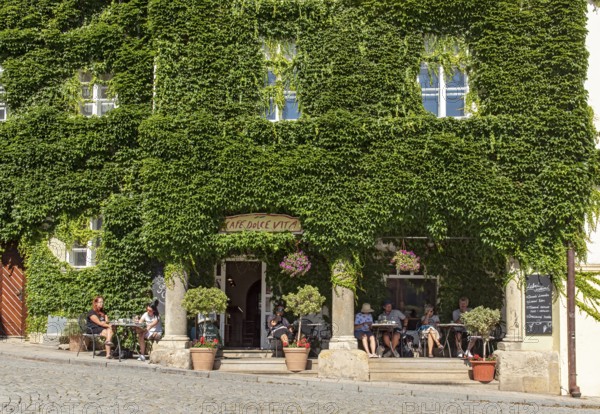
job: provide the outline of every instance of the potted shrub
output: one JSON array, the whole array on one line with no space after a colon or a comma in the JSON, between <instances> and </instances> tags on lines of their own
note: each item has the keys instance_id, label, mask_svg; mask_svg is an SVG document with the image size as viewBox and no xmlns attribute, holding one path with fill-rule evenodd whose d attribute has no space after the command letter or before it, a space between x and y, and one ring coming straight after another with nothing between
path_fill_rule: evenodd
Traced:
<instances>
[{"instance_id":1,"label":"potted shrub","mask_svg":"<svg viewBox=\"0 0 600 414\"><path fill-rule=\"evenodd\" d=\"M79 352L80 348L85 348L81 341L82 334L77 320L69 320L66 325L63 334L64 336L68 337L69 341L69 350L73 352Z\"/></svg>"},{"instance_id":2,"label":"potted shrub","mask_svg":"<svg viewBox=\"0 0 600 414\"><path fill-rule=\"evenodd\" d=\"M474 380L482 382L491 382L494 378L496 360L494 356L486 357L486 349L492 332L501 320L500 311L479 306L468 312L462 314L461 319L470 335L479 335L483 340L483 359L478 356L470 361L472 368Z\"/></svg>"},{"instance_id":3,"label":"potted shrub","mask_svg":"<svg viewBox=\"0 0 600 414\"><path fill-rule=\"evenodd\" d=\"M198 314L202 314L207 315L212 312L221 313L225 312L227 305L227 296L220 289L213 287L211 288L199 287L197 288L189 289L185 294L182 302L182 306L190 316L192 316L197 321ZM200 340L194 342L190 349L190 353L194 370L211 370L213 366L216 352L219 344L218 339L211 341L207 341L204 334L206 331L206 318L204 324L203 334Z\"/></svg>"},{"instance_id":4,"label":"potted shrub","mask_svg":"<svg viewBox=\"0 0 600 414\"><path fill-rule=\"evenodd\" d=\"M302 317L309 314L320 312L325 299L319 292L317 288L310 285L307 285L298 289L297 293L292 293L283 296L288 310L298 317L299 322L296 341L284 348L285 359L288 370L296 372L306 369L306 365L310 349L310 345L305 338L301 338Z\"/></svg>"}]
</instances>

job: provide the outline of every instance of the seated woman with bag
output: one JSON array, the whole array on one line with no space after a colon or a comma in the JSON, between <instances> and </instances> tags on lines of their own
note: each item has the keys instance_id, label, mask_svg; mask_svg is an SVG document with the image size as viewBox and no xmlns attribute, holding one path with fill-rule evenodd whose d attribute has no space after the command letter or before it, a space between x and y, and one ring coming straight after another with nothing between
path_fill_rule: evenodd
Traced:
<instances>
[{"instance_id":1,"label":"seated woman with bag","mask_svg":"<svg viewBox=\"0 0 600 414\"><path fill-rule=\"evenodd\" d=\"M433 359L433 346L434 342L439 349L443 349L443 345L439 342L440 336L439 332L437 328L440 322L438 315L434 315L434 310L433 306L428 304L429 305L425 305L425 312L421 319L421 325L418 330L420 335L427 338L428 356Z\"/></svg>"},{"instance_id":2,"label":"seated woman with bag","mask_svg":"<svg viewBox=\"0 0 600 414\"><path fill-rule=\"evenodd\" d=\"M106 338L105 346L106 356L107 359L112 359L110 352L111 346L113 345L111 341L114 333L112 327L109 322L109 319L104 310L103 306L104 300L100 295L93 299L92 310L87 314L86 321L86 327L88 332L97 335L99 335Z\"/></svg>"}]
</instances>

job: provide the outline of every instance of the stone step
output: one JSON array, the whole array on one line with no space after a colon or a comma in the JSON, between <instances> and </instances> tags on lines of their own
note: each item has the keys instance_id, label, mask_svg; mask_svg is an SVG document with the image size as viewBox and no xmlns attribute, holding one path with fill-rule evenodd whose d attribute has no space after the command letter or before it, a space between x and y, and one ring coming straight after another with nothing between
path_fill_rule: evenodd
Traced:
<instances>
[{"instance_id":1,"label":"stone step","mask_svg":"<svg viewBox=\"0 0 600 414\"><path fill-rule=\"evenodd\" d=\"M270 350L254 349L226 349L221 351L220 355L225 358L271 358L274 354L274 352ZM279 351L279 355L283 352Z\"/></svg>"},{"instance_id":2,"label":"stone step","mask_svg":"<svg viewBox=\"0 0 600 414\"><path fill-rule=\"evenodd\" d=\"M474 382L469 379L469 372L455 372L453 373L445 371L434 372L412 371L393 372L389 371L370 371L370 381L384 381L403 382L416 383L439 384L459 384L465 382Z\"/></svg>"},{"instance_id":3,"label":"stone step","mask_svg":"<svg viewBox=\"0 0 600 414\"><path fill-rule=\"evenodd\" d=\"M267 374L271 373L282 374L294 374L286 369L285 358L277 358L249 357L239 358L225 357L217 359L215 365L215 369L226 372L248 373L257 374ZM307 369L298 374L313 376L317 376L318 370L318 361L315 359L309 359L307 363Z\"/></svg>"},{"instance_id":4,"label":"stone step","mask_svg":"<svg viewBox=\"0 0 600 414\"><path fill-rule=\"evenodd\" d=\"M383 358L379 359L369 359L369 366L371 371L403 371L440 372L467 372L470 368L464 360L456 359L417 358L410 358L406 359L402 358Z\"/></svg>"}]
</instances>

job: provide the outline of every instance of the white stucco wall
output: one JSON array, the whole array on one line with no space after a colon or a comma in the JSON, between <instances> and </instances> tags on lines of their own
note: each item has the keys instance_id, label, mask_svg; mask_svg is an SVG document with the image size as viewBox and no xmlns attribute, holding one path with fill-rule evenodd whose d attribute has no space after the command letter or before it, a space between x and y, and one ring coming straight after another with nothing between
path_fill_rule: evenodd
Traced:
<instances>
[{"instance_id":1,"label":"white stucco wall","mask_svg":"<svg viewBox=\"0 0 600 414\"><path fill-rule=\"evenodd\" d=\"M594 112L594 122L597 130L600 131L600 9L594 10L593 5L588 5L588 35L586 40L586 44L589 54L588 78L585 83L585 87L589 94L588 101ZM600 268L600 231L597 230L591 234L591 243L588 244L588 252L587 263L590 265L598 265ZM600 147L598 143L596 147Z\"/></svg>"},{"instance_id":2,"label":"white stucco wall","mask_svg":"<svg viewBox=\"0 0 600 414\"><path fill-rule=\"evenodd\" d=\"M588 316L577 310L576 315L576 333L577 383L583 396L600 396L600 376L598 372L600 365L600 355L597 351L600 340L600 323ZM589 103L594 111L594 122L597 130L600 130L600 9L594 10L594 6L588 5L588 33L586 44L589 54L588 78L585 85L589 95ZM567 323L566 298L562 296L559 300L560 314L560 343L561 375L561 387L564 393L568 393L568 363L567 342L568 338ZM591 240L588 244L588 253L587 262L581 267L585 270L600 270L600 227L589 236Z\"/></svg>"}]
</instances>

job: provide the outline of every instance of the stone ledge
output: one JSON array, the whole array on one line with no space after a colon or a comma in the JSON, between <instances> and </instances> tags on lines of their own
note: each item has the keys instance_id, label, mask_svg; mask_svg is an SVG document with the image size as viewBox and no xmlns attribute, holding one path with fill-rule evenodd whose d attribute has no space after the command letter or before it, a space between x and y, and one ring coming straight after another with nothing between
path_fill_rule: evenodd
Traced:
<instances>
[{"instance_id":1,"label":"stone ledge","mask_svg":"<svg viewBox=\"0 0 600 414\"><path fill-rule=\"evenodd\" d=\"M318 363L318 378L341 379L349 379L361 381L369 381L369 363L367 354L363 351L359 350L350 350L340 349L330 350L324 350L319 354Z\"/></svg>"},{"instance_id":2,"label":"stone ledge","mask_svg":"<svg viewBox=\"0 0 600 414\"><path fill-rule=\"evenodd\" d=\"M497 371L497 378L499 382L499 390L504 391L513 391L531 393L560 395L560 376L559 357L557 352L550 351L546 352L540 351L507 351L497 350L494 354L498 356Z\"/></svg>"},{"instance_id":3,"label":"stone ledge","mask_svg":"<svg viewBox=\"0 0 600 414\"><path fill-rule=\"evenodd\" d=\"M150 355L150 363L170 367L185 369L191 369L191 359L189 349L162 348L153 350Z\"/></svg>"}]
</instances>

